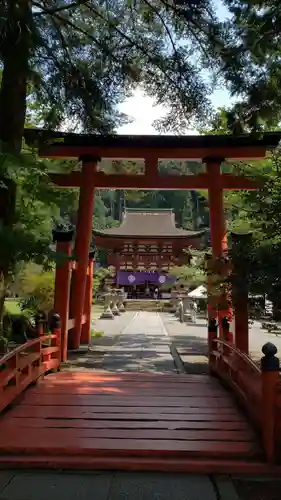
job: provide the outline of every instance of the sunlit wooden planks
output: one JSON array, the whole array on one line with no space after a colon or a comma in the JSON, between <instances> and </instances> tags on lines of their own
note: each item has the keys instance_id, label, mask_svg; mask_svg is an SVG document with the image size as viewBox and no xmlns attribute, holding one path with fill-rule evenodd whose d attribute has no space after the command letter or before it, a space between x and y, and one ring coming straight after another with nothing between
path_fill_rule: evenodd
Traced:
<instances>
[{"instance_id":1,"label":"sunlit wooden planks","mask_svg":"<svg viewBox=\"0 0 281 500\"><path fill-rule=\"evenodd\" d=\"M26 457L41 457L41 462L51 456L65 457L67 464L69 457L80 457L81 463L88 457L105 457L109 466L118 457L140 460L155 458L155 471L160 458L168 460L211 459L254 459L260 456L260 450L253 432L228 393L211 377L149 374L109 374L60 372L46 377L44 381L26 392L20 403L3 416L1 423L0 446L0 456L21 457L26 465Z\"/></svg>"}]
</instances>

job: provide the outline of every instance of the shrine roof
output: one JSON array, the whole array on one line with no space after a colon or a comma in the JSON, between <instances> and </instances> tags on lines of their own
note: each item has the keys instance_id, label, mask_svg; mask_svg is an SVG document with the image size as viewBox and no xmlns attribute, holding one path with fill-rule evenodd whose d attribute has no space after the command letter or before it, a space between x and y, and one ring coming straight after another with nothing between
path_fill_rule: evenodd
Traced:
<instances>
[{"instance_id":1,"label":"shrine roof","mask_svg":"<svg viewBox=\"0 0 281 500\"><path fill-rule=\"evenodd\" d=\"M24 134L25 139L28 144L33 144L49 146L68 146L74 148L89 147L99 147L122 148L126 147L133 148L161 148L165 149L174 148L203 148L201 149L224 147L258 147L275 148L281 139L281 132L267 132L263 133L258 136L253 134L233 135L197 135L171 136L167 135L163 136L157 135L109 135L87 134L67 133L41 129L25 129Z\"/></svg>"},{"instance_id":2,"label":"shrine roof","mask_svg":"<svg viewBox=\"0 0 281 500\"><path fill-rule=\"evenodd\" d=\"M131 238L141 238L145 239L150 238L191 238L198 237L204 234L207 230L195 231L191 231L176 227L175 222L175 215L172 209L126 209L123 215L123 219L121 225L118 227L107 229L100 231L94 231L94 235L98 236L118 238L122 238L126 237Z\"/></svg>"}]
</instances>

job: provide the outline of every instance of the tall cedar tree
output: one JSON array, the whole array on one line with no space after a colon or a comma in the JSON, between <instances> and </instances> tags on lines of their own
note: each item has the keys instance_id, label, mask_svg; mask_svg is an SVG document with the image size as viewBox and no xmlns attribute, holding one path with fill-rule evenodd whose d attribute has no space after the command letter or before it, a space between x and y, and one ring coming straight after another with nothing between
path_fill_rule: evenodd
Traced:
<instances>
[{"instance_id":1,"label":"tall cedar tree","mask_svg":"<svg viewBox=\"0 0 281 500\"><path fill-rule=\"evenodd\" d=\"M249 131L262 131L266 128L275 128L281 120L281 65L280 61L281 41L280 33L281 15L281 5L279 0L223 0L225 5L229 9L231 16L224 24L224 30L226 34L227 42L221 54L221 69L229 84L229 88L232 94L239 97L239 103L228 113L229 125L234 132Z\"/></svg>"}]
</instances>

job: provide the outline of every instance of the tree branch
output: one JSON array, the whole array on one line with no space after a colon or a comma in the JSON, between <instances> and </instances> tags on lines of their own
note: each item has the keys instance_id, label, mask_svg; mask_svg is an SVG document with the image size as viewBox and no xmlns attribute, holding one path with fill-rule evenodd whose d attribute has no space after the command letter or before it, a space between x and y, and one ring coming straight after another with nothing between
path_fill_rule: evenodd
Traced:
<instances>
[{"instance_id":1,"label":"tree branch","mask_svg":"<svg viewBox=\"0 0 281 500\"><path fill-rule=\"evenodd\" d=\"M210 59L210 56L204 46L202 42L194 30L189 24L193 24L195 28L202 32L203 34L207 36L209 35L208 31L204 29L199 25L195 19L189 19L189 21L185 18L184 13L183 11L179 10L177 6L175 6L165 1L167 0L160 0L161 4L165 6L167 10L171 10L177 15L183 18L187 23L192 36L194 37L203 53L207 59Z\"/></svg>"},{"instance_id":2,"label":"tree branch","mask_svg":"<svg viewBox=\"0 0 281 500\"><path fill-rule=\"evenodd\" d=\"M97 40L94 36L90 34L86 31L79 27L71 21L65 17L60 15L61 14L53 13L49 12L49 9L46 8L41 6L41 7L47 15L49 15L57 19L61 22L65 23L88 38L92 41L104 51L106 51L109 56L119 64L120 64L120 60L116 57ZM60 31L58 26L56 30ZM63 38L61 33L61 39Z\"/></svg>"},{"instance_id":3,"label":"tree branch","mask_svg":"<svg viewBox=\"0 0 281 500\"><path fill-rule=\"evenodd\" d=\"M80 6L85 3L86 0L78 0L77 2L73 2L70 4L65 4L58 7L52 8L47 8L42 6L39 1L33 0L31 5L33 5L41 10L41 12L33 13L34 16L47 15L47 14L52 15L53 15L59 12L68 10L73 9Z\"/></svg>"},{"instance_id":4,"label":"tree branch","mask_svg":"<svg viewBox=\"0 0 281 500\"><path fill-rule=\"evenodd\" d=\"M175 54L177 54L177 50L172 36L170 31L165 21L162 16L154 6L147 0L143 0L149 7L158 17L161 21L166 31L171 44L173 48Z\"/></svg>"},{"instance_id":5,"label":"tree branch","mask_svg":"<svg viewBox=\"0 0 281 500\"><path fill-rule=\"evenodd\" d=\"M171 77L168 76L160 65L157 64L152 58L148 51L138 43L136 41L130 40L132 39L116 26L114 22L110 21L110 19L105 19L103 15L98 11L87 3L86 1L86 7L91 11L98 17L109 24L115 31L133 47L137 48L140 52L147 57L150 62L160 70L171 84L172 86L177 88L178 91L183 95L183 91L177 87L177 86Z\"/></svg>"}]
</instances>

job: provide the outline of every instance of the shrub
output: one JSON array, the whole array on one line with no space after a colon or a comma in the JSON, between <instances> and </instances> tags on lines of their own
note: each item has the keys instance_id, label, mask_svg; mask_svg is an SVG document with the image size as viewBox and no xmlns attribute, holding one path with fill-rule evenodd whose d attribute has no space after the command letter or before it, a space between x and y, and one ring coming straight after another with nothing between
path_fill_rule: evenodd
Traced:
<instances>
[{"instance_id":1,"label":"shrub","mask_svg":"<svg viewBox=\"0 0 281 500\"><path fill-rule=\"evenodd\" d=\"M53 306L55 283L55 277L53 271L41 271L40 273L28 274L24 276L22 284L23 296L20 300L21 309L26 311L27 310L34 314L40 311L42 311L46 313L51 310Z\"/></svg>"},{"instance_id":2,"label":"shrub","mask_svg":"<svg viewBox=\"0 0 281 500\"><path fill-rule=\"evenodd\" d=\"M93 297L97 297L99 293L103 283L106 277L110 276L113 272L111 268L99 268L98 270L94 272L93 283L92 289Z\"/></svg>"}]
</instances>

